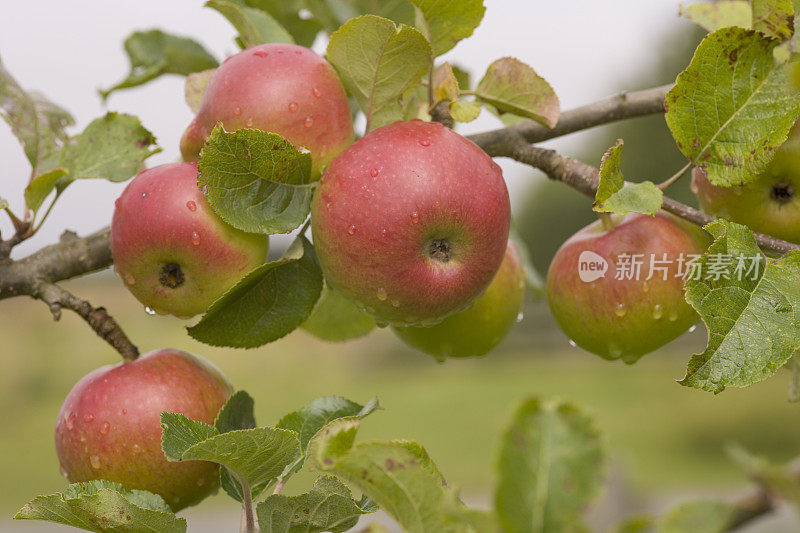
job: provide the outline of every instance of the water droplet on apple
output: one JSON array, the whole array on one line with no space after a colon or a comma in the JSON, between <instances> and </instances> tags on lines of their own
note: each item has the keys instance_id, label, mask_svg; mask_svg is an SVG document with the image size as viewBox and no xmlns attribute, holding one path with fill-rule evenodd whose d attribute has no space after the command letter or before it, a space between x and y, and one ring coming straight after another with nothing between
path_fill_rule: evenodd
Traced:
<instances>
[{"instance_id":1,"label":"water droplet on apple","mask_svg":"<svg viewBox=\"0 0 800 533\"><path fill-rule=\"evenodd\" d=\"M136 281L135 277L130 273L126 273L124 278L126 283L129 285L135 285Z\"/></svg>"},{"instance_id":2,"label":"water droplet on apple","mask_svg":"<svg viewBox=\"0 0 800 533\"><path fill-rule=\"evenodd\" d=\"M689 334L690 333L694 332L697 328L697 326L696 325L692 325L688 330Z\"/></svg>"},{"instance_id":3,"label":"water droplet on apple","mask_svg":"<svg viewBox=\"0 0 800 533\"><path fill-rule=\"evenodd\" d=\"M120 411L120 415L124 415L123 416L127 414L127 409L123 408Z\"/></svg>"},{"instance_id":4,"label":"water droplet on apple","mask_svg":"<svg viewBox=\"0 0 800 533\"><path fill-rule=\"evenodd\" d=\"M100 469L101 465L101 463L100 458L96 455L91 455L90 458L90 463L93 469Z\"/></svg>"},{"instance_id":5,"label":"water droplet on apple","mask_svg":"<svg viewBox=\"0 0 800 533\"><path fill-rule=\"evenodd\" d=\"M104 422L101 426L99 431L102 435L106 435L109 433L110 429L110 425L108 422Z\"/></svg>"},{"instance_id":6,"label":"water droplet on apple","mask_svg":"<svg viewBox=\"0 0 800 533\"><path fill-rule=\"evenodd\" d=\"M238 116L241 115L242 111L242 109L238 106L234 108L233 113Z\"/></svg>"},{"instance_id":7,"label":"water droplet on apple","mask_svg":"<svg viewBox=\"0 0 800 533\"><path fill-rule=\"evenodd\" d=\"M85 423L91 423L94 419L95 418L93 414L86 414L83 418Z\"/></svg>"},{"instance_id":8,"label":"water droplet on apple","mask_svg":"<svg viewBox=\"0 0 800 533\"><path fill-rule=\"evenodd\" d=\"M524 314L523 312L519 312L516 318L516 322L518 323L522 322L524 318Z\"/></svg>"},{"instance_id":9,"label":"water droplet on apple","mask_svg":"<svg viewBox=\"0 0 800 533\"><path fill-rule=\"evenodd\" d=\"M614 308L614 313L619 317L624 317L627 312L627 310L624 303L617 303Z\"/></svg>"},{"instance_id":10,"label":"water droplet on apple","mask_svg":"<svg viewBox=\"0 0 800 533\"><path fill-rule=\"evenodd\" d=\"M195 230L191 235L191 241L192 245L196 246L200 244L200 235Z\"/></svg>"},{"instance_id":11,"label":"water droplet on apple","mask_svg":"<svg viewBox=\"0 0 800 533\"><path fill-rule=\"evenodd\" d=\"M148 193L144 192L141 194L141 198L146 198L147 194Z\"/></svg>"},{"instance_id":12,"label":"water droplet on apple","mask_svg":"<svg viewBox=\"0 0 800 533\"><path fill-rule=\"evenodd\" d=\"M416 212L412 212L411 217L412 223L416 224L417 223L419 222L419 216L418 212L414 211Z\"/></svg>"},{"instance_id":13,"label":"water droplet on apple","mask_svg":"<svg viewBox=\"0 0 800 533\"><path fill-rule=\"evenodd\" d=\"M321 98L322 94L320 90L319 89L315 87L313 90L313 95L317 98Z\"/></svg>"},{"instance_id":14,"label":"water droplet on apple","mask_svg":"<svg viewBox=\"0 0 800 533\"><path fill-rule=\"evenodd\" d=\"M251 127L253 126L253 119L254 118L250 117L246 119L245 123L246 127L250 128Z\"/></svg>"},{"instance_id":15,"label":"water droplet on apple","mask_svg":"<svg viewBox=\"0 0 800 533\"><path fill-rule=\"evenodd\" d=\"M426 139L421 139L423 140L419 140L419 144L424 147L426 147L430 146L430 141Z\"/></svg>"},{"instance_id":16,"label":"water droplet on apple","mask_svg":"<svg viewBox=\"0 0 800 533\"><path fill-rule=\"evenodd\" d=\"M297 102L293 102L288 105L288 109L291 113L295 113L298 109L299 105Z\"/></svg>"},{"instance_id":17,"label":"water droplet on apple","mask_svg":"<svg viewBox=\"0 0 800 533\"><path fill-rule=\"evenodd\" d=\"M646 280L642 285L642 291L646 293L649 292L650 288Z\"/></svg>"},{"instance_id":18,"label":"water droplet on apple","mask_svg":"<svg viewBox=\"0 0 800 533\"><path fill-rule=\"evenodd\" d=\"M137 444L133 444L131 448L132 452L136 454L140 453L141 451L141 447Z\"/></svg>"},{"instance_id":19,"label":"water droplet on apple","mask_svg":"<svg viewBox=\"0 0 800 533\"><path fill-rule=\"evenodd\" d=\"M400 301L396 299L392 299L391 301L391 305L396 308L400 306Z\"/></svg>"},{"instance_id":20,"label":"water droplet on apple","mask_svg":"<svg viewBox=\"0 0 800 533\"><path fill-rule=\"evenodd\" d=\"M652 314L653 318L657 320L662 318L663 314L663 308L660 304L656 304L653 309L653 313Z\"/></svg>"},{"instance_id":21,"label":"water droplet on apple","mask_svg":"<svg viewBox=\"0 0 800 533\"><path fill-rule=\"evenodd\" d=\"M145 312L149 315L155 315L156 313L153 309L147 306L145 306Z\"/></svg>"},{"instance_id":22,"label":"water droplet on apple","mask_svg":"<svg viewBox=\"0 0 800 533\"><path fill-rule=\"evenodd\" d=\"M258 50L254 52L253 55L257 57L263 58L268 56L268 52L262 50Z\"/></svg>"},{"instance_id":23,"label":"water droplet on apple","mask_svg":"<svg viewBox=\"0 0 800 533\"><path fill-rule=\"evenodd\" d=\"M386 290L382 288L379 288L376 293L376 297L381 301L385 301L386 300L388 296Z\"/></svg>"},{"instance_id":24,"label":"water droplet on apple","mask_svg":"<svg viewBox=\"0 0 800 533\"><path fill-rule=\"evenodd\" d=\"M460 220L461 216L461 214L460 210L457 209L452 212L452 216L453 216L455 220Z\"/></svg>"},{"instance_id":25,"label":"water droplet on apple","mask_svg":"<svg viewBox=\"0 0 800 533\"><path fill-rule=\"evenodd\" d=\"M61 466L60 464L60 472L63 477L68 478L68 473L62 464Z\"/></svg>"},{"instance_id":26,"label":"water droplet on apple","mask_svg":"<svg viewBox=\"0 0 800 533\"><path fill-rule=\"evenodd\" d=\"M676 310L672 310L669 314L668 317L669 321L673 322L677 320L678 316L678 314Z\"/></svg>"},{"instance_id":27,"label":"water droplet on apple","mask_svg":"<svg viewBox=\"0 0 800 533\"><path fill-rule=\"evenodd\" d=\"M609 354L612 358L618 358L622 356L622 350L618 345L611 343L608 348Z\"/></svg>"},{"instance_id":28,"label":"water droplet on apple","mask_svg":"<svg viewBox=\"0 0 800 533\"><path fill-rule=\"evenodd\" d=\"M375 178L376 177L379 175L379 170L376 168L374 168L370 170L370 173L371 177Z\"/></svg>"},{"instance_id":29,"label":"water droplet on apple","mask_svg":"<svg viewBox=\"0 0 800 533\"><path fill-rule=\"evenodd\" d=\"M196 211L197 207L195 202L190 200L191 201L187 201L186 206L189 210L189 211L193 212Z\"/></svg>"},{"instance_id":30,"label":"water droplet on apple","mask_svg":"<svg viewBox=\"0 0 800 533\"><path fill-rule=\"evenodd\" d=\"M387 230L385 228L381 230L381 236L385 238L388 234Z\"/></svg>"},{"instance_id":31,"label":"water droplet on apple","mask_svg":"<svg viewBox=\"0 0 800 533\"><path fill-rule=\"evenodd\" d=\"M571 339L569 339L568 342L570 346L574 348L578 346L577 345L575 341Z\"/></svg>"},{"instance_id":32,"label":"water droplet on apple","mask_svg":"<svg viewBox=\"0 0 800 533\"><path fill-rule=\"evenodd\" d=\"M350 235L354 235L356 231L356 227L354 225L350 225L347 231L348 234Z\"/></svg>"},{"instance_id":33,"label":"water droplet on apple","mask_svg":"<svg viewBox=\"0 0 800 533\"><path fill-rule=\"evenodd\" d=\"M65 424L68 431L72 431L74 428L74 424L77 417L77 415L73 412L74 413L69 413L65 418Z\"/></svg>"},{"instance_id":34,"label":"water droplet on apple","mask_svg":"<svg viewBox=\"0 0 800 533\"><path fill-rule=\"evenodd\" d=\"M307 116L304 122L304 126L307 128L308 128L312 127L313 123L313 119L311 116Z\"/></svg>"}]
</instances>

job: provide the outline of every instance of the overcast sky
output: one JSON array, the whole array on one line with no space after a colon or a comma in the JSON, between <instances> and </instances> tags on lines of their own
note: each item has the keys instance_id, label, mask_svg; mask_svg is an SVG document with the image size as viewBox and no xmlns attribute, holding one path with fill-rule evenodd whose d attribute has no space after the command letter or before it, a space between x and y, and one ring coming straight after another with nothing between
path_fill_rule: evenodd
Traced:
<instances>
[{"instance_id":1,"label":"overcast sky","mask_svg":"<svg viewBox=\"0 0 800 533\"><path fill-rule=\"evenodd\" d=\"M142 87L113 93L105 108L95 90L123 79L129 67L121 43L132 31L156 28L197 39L219 59L236 52L233 29L222 16L194 0L137 0L133 2L98 0L29 0L5 3L0 20L0 60L24 88L38 90L71 112L77 121L74 133L108 110L136 114L156 136L163 151L147 161L150 166L179 159L178 138L193 116L183 101L183 78L168 75ZM689 23L677 17L677 0L577 0L553 3L540 0L485 0L487 11L482 24L471 38L463 41L443 58L469 68L476 83L493 60L510 54L526 62L552 84L565 110L608 95L622 88L619 79L631 79L630 72L659 54L657 36L669 30L670 26ZM17 257L55 240L66 227L84 234L109 224L114 202L125 184L113 184L100 180L84 180L70 185L39 234L16 250ZM22 195L29 173L28 163L6 124L0 122L0 196L7 199L16 213L22 213ZM513 192L519 190L532 180L529 172L515 163L501 162ZM459 129L463 134L499 127L500 123L485 111L479 119ZM7 218L0 213L0 229L6 237L11 233ZM554 141L554 146L569 152L570 139ZM317 42L317 52L324 51L324 43Z\"/></svg>"}]
</instances>

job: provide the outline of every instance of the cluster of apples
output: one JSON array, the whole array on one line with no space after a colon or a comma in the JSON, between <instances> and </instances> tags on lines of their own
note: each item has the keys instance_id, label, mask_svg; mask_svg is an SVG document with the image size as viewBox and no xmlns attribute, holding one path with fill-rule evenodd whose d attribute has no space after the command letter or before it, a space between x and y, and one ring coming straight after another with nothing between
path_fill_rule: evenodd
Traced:
<instances>
[{"instance_id":1,"label":"cluster of apples","mask_svg":"<svg viewBox=\"0 0 800 533\"><path fill-rule=\"evenodd\" d=\"M396 332L406 343L440 358L481 355L489 352L508 333L521 309L526 279L516 247L509 242L510 202L500 168L476 145L441 125L417 120L397 123L374 130L353 144L353 126L347 95L333 68L313 51L296 45L270 44L248 48L225 61L213 75L196 116L181 138L182 162L146 169L133 179L117 201L111 225L111 247L116 272L133 295L151 310L187 318L202 313L249 271L266 261L269 237L235 230L216 214L197 185L197 158L213 127L220 122L227 131L251 128L277 133L312 154L312 173L322 174L311 208L313 241L327 284ZM161 494L175 511L198 502L218 487L217 466L201 462L169 463L161 451L159 413L167 410L210 423L233 389L222 374L207 361L178 350L162 349L114 366L101 368L84 377L70 392L57 419L56 447L63 474L72 482L105 479Z\"/></svg>"}]
</instances>

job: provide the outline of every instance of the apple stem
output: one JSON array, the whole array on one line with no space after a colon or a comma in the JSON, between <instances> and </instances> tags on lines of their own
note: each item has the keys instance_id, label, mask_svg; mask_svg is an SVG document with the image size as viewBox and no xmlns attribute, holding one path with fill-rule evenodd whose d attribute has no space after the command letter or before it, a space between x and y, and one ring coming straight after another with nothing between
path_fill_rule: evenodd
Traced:
<instances>
[{"instance_id":1,"label":"apple stem","mask_svg":"<svg viewBox=\"0 0 800 533\"><path fill-rule=\"evenodd\" d=\"M616 227L612 217L610 213L598 213L598 217L605 231L609 231Z\"/></svg>"}]
</instances>

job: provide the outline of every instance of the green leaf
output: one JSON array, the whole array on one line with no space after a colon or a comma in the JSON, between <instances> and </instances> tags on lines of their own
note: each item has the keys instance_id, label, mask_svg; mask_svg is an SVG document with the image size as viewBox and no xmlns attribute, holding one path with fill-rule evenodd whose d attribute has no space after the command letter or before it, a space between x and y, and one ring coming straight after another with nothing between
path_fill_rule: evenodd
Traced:
<instances>
[{"instance_id":1,"label":"green leaf","mask_svg":"<svg viewBox=\"0 0 800 533\"><path fill-rule=\"evenodd\" d=\"M427 37L432 46L434 55L438 57L451 49L461 40L470 36L480 24L485 12L482 0L409 0L418 8L417 26Z\"/></svg>"},{"instance_id":2,"label":"green leaf","mask_svg":"<svg viewBox=\"0 0 800 533\"><path fill-rule=\"evenodd\" d=\"M331 35L327 49L327 59L335 67L348 91L355 97L367 117L367 132L403 118L402 96L419 84L422 76L427 72L431 58L431 48L424 36L415 29L404 25L397 26L390 20L372 15L363 15L348 22Z\"/></svg>"},{"instance_id":3,"label":"green leaf","mask_svg":"<svg viewBox=\"0 0 800 533\"><path fill-rule=\"evenodd\" d=\"M251 429L231 431L213 436L186 449L180 456L180 460L200 460L216 462L228 468L251 487L262 486L275 480L289 464L293 463L301 453L300 446L296 433L272 427L260 427Z\"/></svg>"},{"instance_id":4,"label":"green leaf","mask_svg":"<svg viewBox=\"0 0 800 533\"><path fill-rule=\"evenodd\" d=\"M462 504L455 490L448 490L440 508L441 513L445 524L452 527L456 531L467 533L501 533L500 528L495 511L477 510L468 508Z\"/></svg>"},{"instance_id":5,"label":"green leaf","mask_svg":"<svg viewBox=\"0 0 800 533\"><path fill-rule=\"evenodd\" d=\"M261 531L275 533L312 533L329 531L335 533L346 531L355 526L360 516L373 511L360 507L353 499L350 490L333 476L322 476L316 480L313 488L310 492L296 496L272 495L257 506L258 523Z\"/></svg>"},{"instance_id":6,"label":"green leaf","mask_svg":"<svg viewBox=\"0 0 800 533\"><path fill-rule=\"evenodd\" d=\"M197 113L201 106L203 97L210 81L217 69L209 69L200 72L188 74L185 81L184 92L185 101L193 113Z\"/></svg>"},{"instance_id":7,"label":"green leaf","mask_svg":"<svg viewBox=\"0 0 800 533\"><path fill-rule=\"evenodd\" d=\"M648 533L652 532L654 526L655 520L651 515L635 515L627 518L613 529L613 533Z\"/></svg>"},{"instance_id":8,"label":"green leaf","mask_svg":"<svg viewBox=\"0 0 800 533\"><path fill-rule=\"evenodd\" d=\"M689 67L679 75L675 86L666 96L666 120L679 149L696 165L706 169L710 181L715 185L730 186L746 184L762 172L771 160L775 150L786 140L789 129L800 112L800 93L791 87L788 78L790 65L775 63L772 52L779 42L754 31L731 27L709 34L698 47Z\"/></svg>"},{"instance_id":9,"label":"green leaf","mask_svg":"<svg viewBox=\"0 0 800 533\"><path fill-rule=\"evenodd\" d=\"M459 531L451 524L447 525L440 509L446 493L441 481L431 474L429 468L406 446L396 443L372 441L353 444L359 421L345 418L333 421L318 432L311 442L309 456L318 469L329 472L346 481L360 490L393 518L406 531L411 533Z\"/></svg>"},{"instance_id":10,"label":"green leaf","mask_svg":"<svg viewBox=\"0 0 800 533\"><path fill-rule=\"evenodd\" d=\"M298 433L302 448L306 450L311 439L319 430L333 420L345 417L359 419L364 418L380 408L378 398L372 398L365 406L337 396L329 396L317 398L301 409L290 413L281 418L276 427L291 430Z\"/></svg>"},{"instance_id":11,"label":"green leaf","mask_svg":"<svg viewBox=\"0 0 800 533\"><path fill-rule=\"evenodd\" d=\"M436 69L433 76L433 84L434 106L442 101L453 102L459 98L460 94L460 89L458 80L455 75L453 69L449 63L445 62Z\"/></svg>"},{"instance_id":12,"label":"green leaf","mask_svg":"<svg viewBox=\"0 0 800 533\"><path fill-rule=\"evenodd\" d=\"M295 329L309 317L320 294L322 286L322 274L316 259L313 248L306 238L302 237L293 244L282 259L263 265L250 273L213 304L198 324L187 329L189 333L195 339L210 345L246 348L256 347L281 338Z\"/></svg>"},{"instance_id":13,"label":"green leaf","mask_svg":"<svg viewBox=\"0 0 800 533\"><path fill-rule=\"evenodd\" d=\"M722 533L730 530L730 527L735 510L727 503L712 501L696 501L678 505L659 520L658 533Z\"/></svg>"},{"instance_id":14,"label":"green leaf","mask_svg":"<svg viewBox=\"0 0 800 533\"><path fill-rule=\"evenodd\" d=\"M495 503L500 522L507 533L579 531L582 526L581 511L596 493L600 485L603 457L599 435L591 419L568 403L544 403L535 398L530 398L516 411L502 438L499 465L499 482L495 498Z\"/></svg>"},{"instance_id":15,"label":"green leaf","mask_svg":"<svg viewBox=\"0 0 800 533\"><path fill-rule=\"evenodd\" d=\"M38 211L46 197L55 189L57 183L67 172L61 168L56 168L48 172L39 175L31 181L25 189L24 194L26 204L34 213Z\"/></svg>"},{"instance_id":16,"label":"green leaf","mask_svg":"<svg viewBox=\"0 0 800 533\"><path fill-rule=\"evenodd\" d=\"M340 342L365 336L373 330L375 326L374 319L325 283L320 297L310 316L301 326L304 330L321 339L332 342Z\"/></svg>"},{"instance_id":17,"label":"green leaf","mask_svg":"<svg viewBox=\"0 0 800 533\"><path fill-rule=\"evenodd\" d=\"M200 443L219 434L219 432L215 427L200 421L190 419L184 415L178 413L162 412L160 417L162 432L162 450L169 461L180 461L183 455L187 450Z\"/></svg>"},{"instance_id":18,"label":"green leaf","mask_svg":"<svg viewBox=\"0 0 800 533\"><path fill-rule=\"evenodd\" d=\"M219 125L214 128L209 139L200 154L198 184L206 189L206 197L215 211L230 225L247 232L271 234L288 232L302 224L309 215L315 180L311 176L311 156L307 153L302 153L279 135L252 129L243 129L228 133Z\"/></svg>"},{"instance_id":19,"label":"green leaf","mask_svg":"<svg viewBox=\"0 0 800 533\"><path fill-rule=\"evenodd\" d=\"M251 429L256 427L256 423L254 413L254 399L245 391L237 391L231 396L220 410L213 425L219 433L242 429Z\"/></svg>"},{"instance_id":20,"label":"green leaf","mask_svg":"<svg viewBox=\"0 0 800 533\"><path fill-rule=\"evenodd\" d=\"M793 35L794 31L794 9L791 0L752 0L752 7L753 29L783 41L790 39Z\"/></svg>"},{"instance_id":21,"label":"green leaf","mask_svg":"<svg viewBox=\"0 0 800 533\"><path fill-rule=\"evenodd\" d=\"M516 58L506 57L497 60L489 66L485 75L476 88L476 94L478 101L490 104L502 113L509 113L535 120L550 128L554 127L560 117L560 104L557 96L547 81L542 78L529 66Z\"/></svg>"},{"instance_id":22,"label":"green leaf","mask_svg":"<svg viewBox=\"0 0 800 533\"><path fill-rule=\"evenodd\" d=\"M659 211L663 202L663 192L650 181L639 183L625 183L620 166L623 146L623 142L620 138L615 145L606 151L601 161L598 187L593 207L595 212L624 214L634 212L653 215Z\"/></svg>"},{"instance_id":23,"label":"green leaf","mask_svg":"<svg viewBox=\"0 0 800 533\"><path fill-rule=\"evenodd\" d=\"M457 100L449 105L449 110L452 118L458 122L466 123L475 120L479 115L482 108L473 102L465 100Z\"/></svg>"},{"instance_id":24,"label":"green leaf","mask_svg":"<svg viewBox=\"0 0 800 533\"><path fill-rule=\"evenodd\" d=\"M252 8L233 1L217 0L210 0L204 5L219 12L231 23L238 32L242 47L245 48L260 44L277 42L295 44L294 39L284 27L268 13L259 9Z\"/></svg>"},{"instance_id":25,"label":"green leaf","mask_svg":"<svg viewBox=\"0 0 800 533\"><path fill-rule=\"evenodd\" d=\"M119 484L101 480L85 483L72 484L62 493L36 497L20 509L13 519L31 519L49 521L95 532L134 533L182 533L186 531L187 525L185 519L176 517L160 496L141 490L128 490Z\"/></svg>"},{"instance_id":26,"label":"green leaf","mask_svg":"<svg viewBox=\"0 0 800 533\"><path fill-rule=\"evenodd\" d=\"M145 160L162 150L158 148L150 148L156 143L155 136L142 126L138 118L130 115L112 112L94 120L78 135L70 139L61 152L58 165L69 173L59 181L58 187L63 188L76 179L91 178L100 178L115 182L122 182L137 174L142 168Z\"/></svg>"},{"instance_id":27,"label":"green leaf","mask_svg":"<svg viewBox=\"0 0 800 533\"><path fill-rule=\"evenodd\" d=\"M305 0L305 6L321 23L328 33L332 33L349 20L365 14L370 14L389 19L399 24L414 25L415 21L415 7L406 0Z\"/></svg>"},{"instance_id":28,"label":"green leaf","mask_svg":"<svg viewBox=\"0 0 800 533\"><path fill-rule=\"evenodd\" d=\"M44 161L59 151L67 138L66 128L74 124L74 119L66 110L49 101L41 94L24 91L5 68L0 63L0 116L10 125L12 132L22 144L26 156L32 167L35 174L51 170L51 168L41 168Z\"/></svg>"},{"instance_id":29,"label":"green leaf","mask_svg":"<svg viewBox=\"0 0 800 533\"><path fill-rule=\"evenodd\" d=\"M680 14L710 32L729 26L737 26L748 29L752 28L752 10L749 0L723 0L712 3L696 3L689 6L680 5L679 10Z\"/></svg>"},{"instance_id":30,"label":"green leaf","mask_svg":"<svg viewBox=\"0 0 800 533\"><path fill-rule=\"evenodd\" d=\"M0 197L0 210L4 210L8 208L9 206L8 201L4 198Z\"/></svg>"},{"instance_id":31,"label":"green leaf","mask_svg":"<svg viewBox=\"0 0 800 533\"><path fill-rule=\"evenodd\" d=\"M706 325L709 332L708 346L704 352L692 356L681 384L719 394L726 386L743 387L759 382L773 374L784 365L800 346L800 286L797 281L800 277L800 252L794 250L778 260L766 262L750 230L745 226L718 219L704 227L715 239L704 256L696 261L696 273L686 283L686 300L695 308Z\"/></svg>"},{"instance_id":32,"label":"green leaf","mask_svg":"<svg viewBox=\"0 0 800 533\"><path fill-rule=\"evenodd\" d=\"M303 19L300 15L301 10L306 7L306 0L231 0L237 3L266 12L288 31L296 43L302 46L310 47L313 43L322 26L320 22L313 18Z\"/></svg>"},{"instance_id":33,"label":"green leaf","mask_svg":"<svg viewBox=\"0 0 800 533\"><path fill-rule=\"evenodd\" d=\"M114 91L141 85L163 74L187 75L191 73L218 67L218 61L201 45L192 39L169 34L157 29L140 32L134 32L123 42L130 62L131 69L126 79L114 86L106 90L99 90L101 96L105 99Z\"/></svg>"}]
</instances>

